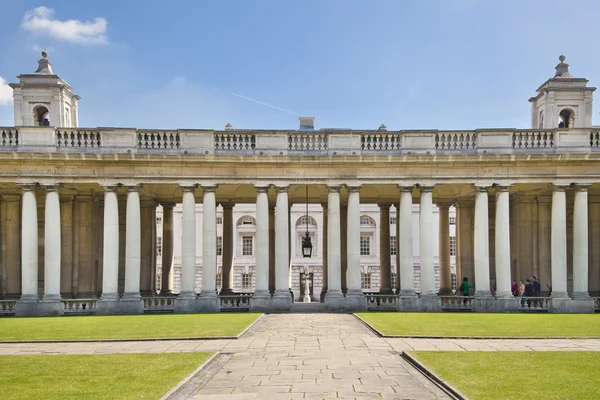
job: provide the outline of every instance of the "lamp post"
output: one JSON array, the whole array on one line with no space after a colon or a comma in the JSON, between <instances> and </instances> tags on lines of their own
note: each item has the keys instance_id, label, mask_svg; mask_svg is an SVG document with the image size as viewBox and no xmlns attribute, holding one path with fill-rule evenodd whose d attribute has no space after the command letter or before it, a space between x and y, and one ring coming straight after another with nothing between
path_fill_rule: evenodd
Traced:
<instances>
[{"instance_id":1,"label":"lamp post","mask_svg":"<svg viewBox=\"0 0 600 400\"><path fill-rule=\"evenodd\" d=\"M313 248L311 240L309 233L309 227L308 204L308 184L306 187L306 232L305 236L302 241L302 250L303 258L311 258L312 254L312 248Z\"/></svg>"}]
</instances>

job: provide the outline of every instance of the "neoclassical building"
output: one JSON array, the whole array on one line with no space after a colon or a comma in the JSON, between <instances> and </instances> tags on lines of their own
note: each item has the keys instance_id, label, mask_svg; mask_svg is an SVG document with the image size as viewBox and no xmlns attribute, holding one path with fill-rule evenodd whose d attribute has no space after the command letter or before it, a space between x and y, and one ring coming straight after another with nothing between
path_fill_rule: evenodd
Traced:
<instances>
[{"instance_id":1,"label":"neoclassical building","mask_svg":"<svg viewBox=\"0 0 600 400\"><path fill-rule=\"evenodd\" d=\"M15 126L0 129L0 313L21 315L100 314L156 312L193 312L244 309L282 311L293 309L291 290L302 272L319 285L324 309L340 311L380 309L414 311L440 310L594 312L600 291L600 147L600 128L592 127L592 89L585 79L571 77L563 55L554 75L541 85L530 100L532 129L489 129L466 131L388 131L384 124L373 130L314 129L314 117L301 117L299 130L235 129L228 124L224 130L143 130L124 128L78 128L78 100L68 83L55 74L45 52L35 73L20 75L13 87ZM524 302L511 296L511 281L536 275L552 293ZM475 285L471 296L452 294L451 236L454 240L456 274ZM298 257L298 236L305 228L312 240L315 262ZM378 291L365 290L366 267L377 267ZM365 249L376 241L379 247L378 260L365 261ZM374 221L378 234L367 244L370 220ZM294 265L316 266L320 260L320 270L294 270ZM455 236L450 234L451 210L455 211ZM367 213L375 209L380 221ZM392 237L396 238L396 252L392 252ZM156 250L159 235L161 239L160 254Z\"/></svg>"}]
</instances>

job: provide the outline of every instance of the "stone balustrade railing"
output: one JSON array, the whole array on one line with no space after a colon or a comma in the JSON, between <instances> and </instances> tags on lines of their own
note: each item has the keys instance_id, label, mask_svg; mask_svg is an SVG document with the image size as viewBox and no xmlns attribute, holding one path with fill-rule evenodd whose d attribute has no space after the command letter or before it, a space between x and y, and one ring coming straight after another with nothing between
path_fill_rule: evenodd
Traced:
<instances>
[{"instance_id":1,"label":"stone balustrade railing","mask_svg":"<svg viewBox=\"0 0 600 400\"><path fill-rule=\"evenodd\" d=\"M441 303L442 310L447 311L471 311L473 308L473 304L474 296L439 296Z\"/></svg>"},{"instance_id":2,"label":"stone balustrade railing","mask_svg":"<svg viewBox=\"0 0 600 400\"><path fill-rule=\"evenodd\" d=\"M381 294L365 293L364 296L366 302L367 310L370 311L398 311L398 295L389 294Z\"/></svg>"},{"instance_id":3,"label":"stone balustrade railing","mask_svg":"<svg viewBox=\"0 0 600 400\"><path fill-rule=\"evenodd\" d=\"M451 131L364 131L342 130L298 131L235 130L216 131L212 130L165 130L155 131L119 128L98 128L94 129L39 127L0 127L0 151L35 151L52 152L67 151L97 153L125 153L198 154L275 156L298 155L356 156L363 155L422 155L474 153L481 154L560 153L581 153L600 152L600 130L593 128L557 129L553 130L519 130L513 129L497 130Z\"/></svg>"},{"instance_id":4,"label":"stone balustrade railing","mask_svg":"<svg viewBox=\"0 0 600 400\"><path fill-rule=\"evenodd\" d=\"M5 316L14 316L15 314L15 309L17 301L18 300L0 300L0 316L4 315Z\"/></svg>"},{"instance_id":5,"label":"stone balustrade railing","mask_svg":"<svg viewBox=\"0 0 600 400\"><path fill-rule=\"evenodd\" d=\"M594 311L596 312L600 312L600 297L594 297Z\"/></svg>"},{"instance_id":6,"label":"stone balustrade railing","mask_svg":"<svg viewBox=\"0 0 600 400\"><path fill-rule=\"evenodd\" d=\"M251 295L219 295L220 305L220 311L250 311L250 303Z\"/></svg>"},{"instance_id":7,"label":"stone balustrade railing","mask_svg":"<svg viewBox=\"0 0 600 400\"><path fill-rule=\"evenodd\" d=\"M63 299L62 302L64 306L64 315L91 315L96 313L96 309L97 299Z\"/></svg>"},{"instance_id":8,"label":"stone balustrade railing","mask_svg":"<svg viewBox=\"0 0 600 400\"><path fill-rule=\"evenodd\" d=\"M175 306L175 297L143 297L143 313L173 313Z\"/></svg>"},{"instance_id":9,"label":"stone balustrade railing","mask_svg":"<svg viewBox=\"0 0 600 400\"><path fill-rule=\"evenodd\" d=\"M549 311L550 302L550 298L546 297L523 297L515 299L518 303L518 310L526 312L530 311L533 312L545 312Z\"/></svg>"}]
</instances>

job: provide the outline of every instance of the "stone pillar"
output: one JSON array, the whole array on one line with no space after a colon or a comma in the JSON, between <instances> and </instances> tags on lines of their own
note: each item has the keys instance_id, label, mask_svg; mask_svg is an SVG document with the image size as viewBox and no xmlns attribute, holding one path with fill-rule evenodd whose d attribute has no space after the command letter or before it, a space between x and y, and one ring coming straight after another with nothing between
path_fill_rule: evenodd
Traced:
<instances>
[{"instance_id":1,"label":"stone pillar","mask_svg":"<svg viewBox=\"0 0 600 400\"><path fill-rule=\"evenodd\" d=\"M575 185L573 227L573 299L589 299L588 278L588 264L589 260L588 245L588 186L582 185Z\"/></svg>"},{"instance_id":2,"label":"stone pillar","mask_svg":"<svg viewBox=\"0 0 600 400\"><path fill-rule=\"evenodd\" d=\"M344 308L345 304L341 289L341 250L340 227L340 186L328 186L328 202L327 209L328 215L327 238L327 262L328 274L327 292L325 296L325 305L327 309L334 310Z\"/></svg>"},{"instance_id":3,"label":"stone pillar","mask_svg":"<svg viewBox=\"0 0 600 400\"><path fill-rule=\"evenodd\" d=\"M252 299L252 304L251 306L253 310L265 310L269 308L270 304L270 294L268 289L269 273L269 215L268 192L269 186L256 186L257 197L256 204L256 236L255 247L256 251L255 262L255 290Z\"/></svg>"},{"instance_id":4,"label":"stone pillar","mask_svg":"<svg viewBox=\"0 0 600 400\"><path fill-rule=\"evenodd\" d=\"M439 255L440 277L440 286L439 295L448 295L452 293L450 260L450 237L449 214L450 203L438 203L437 206L439 210Z\"/></svg>"},{"instance_id":5,"label":"stone pillar","mask_svg":"<svg viewBox=\"0 0 600 400\"><path fill-rule=\"evenodd\" d=\"M156 253L157 236L156 231L157 227L156 220L156 202L150 200L141 200L140 204L141 210L141 260L140 283L140 292L142 296L152 296L156 295L157 284L156 283Z\"/></svg>"},{"instance_id":6,"label":"stone pillar","mask_svg":"<svg viewBox=\"0 0 600 400\"><path fill-rule=\"evenodd\" d=\"M328 285L328 276L327 253L328 249L327 242L328 218L327 216L328 212L327 203L322 203L323 213L323 225L322 230L323 234L322 245L322 252L321 250L322 258L322 289L320 297L320 301L324 302L327 291Z\"/></svg>"},{"instance_id":7,"label":"stone pillar","mask_svg":"<svg viewBox=\"0 0 600 400\"><path fill-rule=\"evenodd\" d=\"M108 186L105 188L104 203L103 253L102 293L96 309L99 314L113 314L118 312L118 281L119 259L119 224L118 195L116 186Z\"/></svg>"},{"instance_id":8,"label":"stone pillar","mask_svg":"<svg viewBox=\"0 0 600 400\"><path fill-rule=\"evenodd\" d=\"M340 203L340 257L341 279L341 289L343 294L346 294L348 289L348 261L347 257L348 253L347 244L347 218L348 208L347 204Z\"/></svg>"},{"instance_id":9,"label":"stone pillar","mask_svg":"<svg viewBox=\"0 0 600 400\"><path fill-rule=\"evenodd\" d=\"M401 191L397 222L399 225L398 248L399 254L399 275L400 279L399 294L403 297L416 297L414 282L414 266L413 243L412 200L412 186L398 186Z\"/></svg>"},{"instance_id":10,"label":"stone pillar","mask_svg":"<svg viewBox=\"0 0 600 400\"><path fill-rule=\"evenodd\" d=\"M72 282L72 278L74 271L74 235L75 231L73 223L74 209L74 201L75 197L73 193L67 194L60 191L60 213L61 225L60 229L61 233L60 239L61 245L61 258L60 287L61 297L69 299L73 297L74 289Z\"/></svg>"},{"instance_id":11,"label":"stone pillar","mask_svg":"<svg viewBox=\"0 0 600 400\"><path fill-rule=\"evenodd\" d=\"M219 300L217 296L216 282L217 264L217 254L216 250L217 242L216 206L216 185L202 186L203 192L203 227L202 250L202 289L199 298L199 311L204 312L215 312L219 310Z\"/></svg>"},{"instance_id":12,"label":"stone pillar","mask_svg":"<svg viewBox=\"0 0 600 400\"><path fill-rule=\"evenodd\" d=\"M61 233L60 210L60 203L58 189L56 185L46 186L45 224L44 263L44 292L43 299L46 301L57 301L61 299L60 290L61 258Z\"/></svg>"},{"instance_id":13,"label":"stone pillar","mask_svg":"<svg viewBox=\"0 0 600 400\"><path fill-rule=\"evenodd\" d=\"M234 252L233 243L233 233L234 229L233 224L233 216L232 212L234 205L233 203L221 203L223 210L223 244L222 267L222 287L221 294L233 294L233 256Z\"/></svg>"},{"instance_id":14,"label":"stone pillar","mask_svg":"<svg viewBox=\"0 0 600 400\"><path fill-rule=\"evenodd\" d=\"M143 312L143 304L140 293L141 261L141 210L139 193L140 189L139 185L127 187L126 218L126 224L125 263L125 280L124 293L121 302L121 313L136 314Z\"/></svg>"},{"instance_id":15,"label":"stone pillar","mask_svg":"<svg viewBox=\"0 0 600 400\"><path fill-rule=\"evenodd\" d=\"M190 185L181 185L183 193L182 200L182 229L181 272L180 295L177 297L175 305L175 312L192 312L196 311L196 298L195 283L196 261L196 225L195 194L196 184Z\"/></svg>"},{"instance_id":16,"label":"stone pillar","mask_svg":"<svg viewBox=\"0 0 600 400\"><path fill-rule=\"evenodd\" d=\"M21 196L18 194L2 194L2 200L0 213L2 220L0 224L0 251L2 274L2 278L1 282L3 299L18 299L21 291L20 250L21 245L20 234L20 204Z\"/></svg>"},{"instance_id":17,"label":"stone pillar","mask_svg":"<svg viewBox=\"0 0 600 400\"><path fill-rule=\"evenodd\" d=\"M290 253L289 248L290 226L289 215L288 192L289 186L276 187L277 191L275 218L275 290L272 303L272 308L279 310L290 310L292 301L289 289L289 261Z\"/></svg>"},{"instance_id":18,"label":"stone pillar","mask_svg":"<svg viewBox=\"0 0 600 400\"><path fill-rule=\"evenodd\" d=\"M457 209L456 224L456 239L457 247L456 254L457 282L459 285L463 278L467 277L472 284L474 281L474 263L473 259L474 255L473 241L474 223L474 211L473 202L469 200L459 200L456 204Z\"/></svg>"},{"instance_id":19,"label":"stone pillar","mask_svg":"<svg viewBox=\"0 0 600 400\"><path fill-rule=\"evenodd\" d=\"M491 297L490 288L489 253L489 217L488 194L488 187L478 186L476 188L475 211L474 234L474 253L475 275L475 297Z\"/></svg>"},{"instance_id":20,"label":"stone pillar","mask_svg":"<svg viewBox=\"0 0 600 400\"><path fill-rule=\"evenodd\" d=\"M22 198L22 205L21 242L21 262L22 266L21 277L21 301L36 301L39 299L38 290L38 222L37 218L36 187L33 185L22 186L23 193Z\"/></svg>"},{"instance_id":21,"label":"stone pillar","mask_svg":"<svg viewBox=\"0 0 600 400\"><path fill-rule=\"evenodd\" d=\"M509 190L509 186L496 186L496 204L495 227L495 257L496 279L496 298L512 299L511 284L511 259L510 236L510 221Z\"/></svg>"},{"instance_id":22,"label":"stone pillar","mask_svg":"<svg viewBox=\"0 0 600 400\"><path fill-rule=\"evenodd\" d=\"M380 234L380 238L379 242L380 246L380 293L385 294L392 294L391 283L391 267L390 244L390 204L379 204L380 212L380 225L379 230Z\"/></svg>"},{"instance_id":23,"label":"stone pillar","mask_svg":"<svg viewBox=\"0 0 600 400\"><path fill-rule=\"evenodd\" d=\"M346 299L348 308L354 310L361 310L366 309L366 305L362 291L361 284L360 244L360 186L348 186L348 200L346 226L347 274L347 290Z\"/></svg>"},{"instance_id":24,"label":"stone pillar","mask_svg":"<svg viewBox=\"0 0 600 400\"><path fill-rule=\"evenodd\" d=\"M276 240L275 238L276 232L275 209L276 205L273 201L269 201L269 291L272 296L276 289L276 248L275 244ZM288 245L290 244L290 240L288 238ZM285 285L289 286L289 283ZM288 262L289 265L289 259Z\"/></svg>"},{"instance_id":25,"label":"stone pillar","mask_svg":"<svg viewBox=\"0 0 600 400\"><path fill-rule=\"evenodd\" d=\"M566 222L566 195L564 186L553 186L552 199L551 244L551 264L552 286L552 298L557 298L561 299L568 298L567 291L567 253Z\"/></svg>"},{"instance_id":26,"label":"stone pillar","mask_svg":"<svg viewBox=\"0 0 600 400\"><path fill-rule=\"evenodd\" d=\"M161 296L166 295L172 295L173 285L173 270L172 266L173 260L173 248L174 244L173 229L173 209L175 205L174 203L161 203L163 210L163 222L162 245L161 276L161 287L160 292Z\"/></svg>"},{"instance_id":27,"label":"stone pillar","mask_svg":"<svg viewBox=\"0 0 600 400\"><path fill-rule=\"evenodd\" d=\"M421 196L420 197L420 255L421 282L421 297L431 297L436 296L435 287L435 282L434 265L432 236L433 232L432 219L432 186L421 186L420 189Z\"/></svg>"}]
</instances>

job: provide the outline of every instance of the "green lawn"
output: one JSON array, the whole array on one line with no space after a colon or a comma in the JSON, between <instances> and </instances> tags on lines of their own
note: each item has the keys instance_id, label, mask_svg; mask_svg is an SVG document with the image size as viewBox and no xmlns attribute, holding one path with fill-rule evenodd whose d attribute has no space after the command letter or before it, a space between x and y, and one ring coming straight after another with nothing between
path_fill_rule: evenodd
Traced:
<instances>
[{"instance_id":1,"label":"green lawn","mask_svg":"<svg viewBox=\"0 0 600 400\"><path fill-rule=\"evenodd\" d=\"M597 375L600 368L600 352L410 352L413 356L444 380L472 400L539 399L575 399L579 400L598 399L600 394L600 380Z\"/></svg>"},{"instance_id":2,"label":"green lawn","mask_svg":"<svg viewBox=\"0 0 600 400\"><path fill-rule=\"evenodd\" d=\"M62 355L0 356L0 399L11 400L43 399L47 400L82 399L90 400L103 399L159 399L211 356L211 353L173 353L169 354L121 354L99 355Z\"/></svg>"},{"instance_id":3,"label":"green lawn","mask_svg":"<svg viewBox=\"0 0 600 400\"><path fill-rule=\"evenodd\" d=\"M261 313L216 313L214 314L180 314L117 316L40 317L26 318L0 318L0 341L68 340L127 339L154 338L184 338L231 336L236 336L259 317Z\"/></svg>"},{"instance_id":4,"label":"green lawn","mask_svg":"<svg viewBox=\"0 0 600 400\"><path fill-rule=\"evenodd\" d=\"M357 315L383 334L391 336L435 336L454 337L461 336L484 337L600 337L600 314L495 314L473 313L358 313Z\"/></svg>"}]
</instances>

